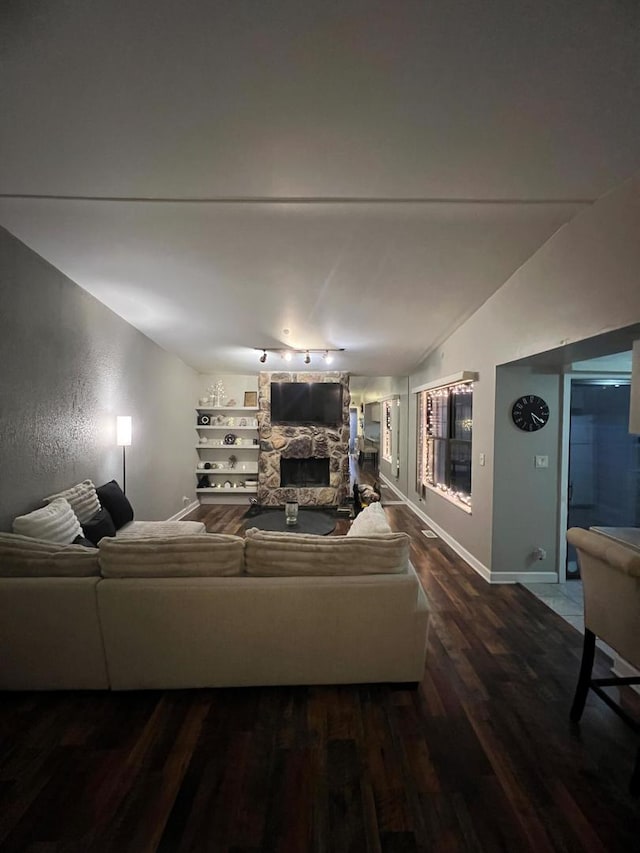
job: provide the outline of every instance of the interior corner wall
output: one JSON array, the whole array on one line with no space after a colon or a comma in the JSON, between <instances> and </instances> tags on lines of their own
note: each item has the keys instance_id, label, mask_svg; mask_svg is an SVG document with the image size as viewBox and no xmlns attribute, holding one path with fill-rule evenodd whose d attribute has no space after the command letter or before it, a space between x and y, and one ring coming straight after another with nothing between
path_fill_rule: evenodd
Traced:
<instances>
[{"instance_id":1,"label":"interior corner wall","mask_svg":"<svg viewBox=\"0 0 640 853\"><path fill-rule=\"evenodd\" d=\"M195 500L193 413L197 397L197 372L163 350L6 231L0 227L0 459L0 530L10 530L13 518L42 505L43 497L88 477L98 484L111 479L122 480L122 449L115 446L115 417L124 413L133 417L133 444L127 450L127 494L139 519L157 520L167 518L183 508L182 496Z\"/></svg>"},{"instance_id":2,"label":"interior corner wall","mask_svg":"<svg viewBox=\"0 0 640 853\"><path fill-rule=\"evenodd\" d=\"M209 395L209 389L215 386L218 381L222 382L224 389L224 403L234 401L233 405L240 406L244 406L244 395L246 391L255 392L257 398L258 386L258 371L254 374L206 374L202 373L198 374L198 388L197 395L198 399L203 398Z\"/></svg>"},{"instance_id":3,"label":"interior corner wall","mask_svg":"<svg viewBox=\"0 0 640 853\"><path fill-rule=\"evenodd\" d=\"M483 565L493 571L494 487L499 493L500 485L494 482L494 457L503 453L494 424L496 416L496 367L640 322L640 288L637 283L640 267L640 175L628 181L579 214L544 244L489 300L424 361L410 379L410 388L465 370L477 371L480 379L474 383L473 417L472 514L468 515L437 494L430 492L420 508ZM516 562L523 565L537 536L538 521L527 505L512 510L522 538ZM410 427L409 476L408 498L420 506L413 475L416 457L415 436ZM411 424L416 425L416 394L410 393L409 415ZM528 467L523 489L537 473ZM502 566L495 565L496 574L514 568ZM509 412L500 410L497 417L509 420ZM479 454L485 453L486 466L479 466ZM498 465L497 476L507 476Z\"/></svg>"}]
</instances>

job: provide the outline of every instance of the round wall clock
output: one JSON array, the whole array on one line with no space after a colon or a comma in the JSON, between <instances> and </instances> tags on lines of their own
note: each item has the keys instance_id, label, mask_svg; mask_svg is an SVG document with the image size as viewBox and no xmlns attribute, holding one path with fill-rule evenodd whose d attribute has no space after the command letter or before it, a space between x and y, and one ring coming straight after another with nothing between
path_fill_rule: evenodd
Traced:
<instances>
[{"instance_id":1,"label":"round wall clock","mask_svg":"<svg viewBox=\"0 0 640 853\"><path fill-rule=\"evenodd\" d=\"M514 424L520 429L524 431L535 431L540 429L545 426L549 418L549 407L545 400L535 395L525 395L516 400L512 408L512 419Z\"/></svg>"}]
</instances>

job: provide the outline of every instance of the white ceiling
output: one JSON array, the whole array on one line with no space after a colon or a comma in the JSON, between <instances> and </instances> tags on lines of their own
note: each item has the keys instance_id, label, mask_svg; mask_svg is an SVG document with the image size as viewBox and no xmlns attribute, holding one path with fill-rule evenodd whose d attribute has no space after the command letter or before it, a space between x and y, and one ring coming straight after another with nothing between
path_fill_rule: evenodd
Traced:
<instances>
[{"instance_id":1,"label":"white ceiling","mask_svg":"<svg viewBox=\"0 0 640 853\"><path fill-rule=\"evenodd\" d=\"M346 347L334 367L365 375L403 375L486 300L552 234L580 210L640 168L640 5L634 0L465 0L377 0L274 1L130 0L125 6L96 0L7 0L0 7L2 62L0 70L0 223L141 331L201 371L248 372L259 367L253 346Z\"/></svg>"}]
</instances>

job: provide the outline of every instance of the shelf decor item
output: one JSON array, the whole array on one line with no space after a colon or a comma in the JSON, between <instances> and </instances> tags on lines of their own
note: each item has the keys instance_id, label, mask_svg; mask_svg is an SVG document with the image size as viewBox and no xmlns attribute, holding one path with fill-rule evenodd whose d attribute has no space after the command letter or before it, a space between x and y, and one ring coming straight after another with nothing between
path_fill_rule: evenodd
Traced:
<instances>
[{"instance_id":1,"label":"shelf decor item","mask_svg":"<svg viewBox=\"0 0 640 853\"><path fill-rule=\"evenodd\" d=\"M244 407L257 407L257 391L244 391Z\"/></svg>"},{"instance_id":2,"label":"shelf decor item","mask_svg":"<svg viewBox=\"0 0 640 853\"><path fill-rule=\"evenodd\" d=\"M222 407L225 394L224 383L219 379L214 386L214 397L215 403L213 404L217 407Z\"/></svg>"},{"instance_id":3,"label":"shelf decor item","mask_svg":"<svg viewBox=\"0 0 640 853\"><path fill-rule=\"evenodd\" d=\"M236 442L236 435L232 433L229 433L224 436L224 444L227 445L234 445Z\"/></svg>"}]
</instances>

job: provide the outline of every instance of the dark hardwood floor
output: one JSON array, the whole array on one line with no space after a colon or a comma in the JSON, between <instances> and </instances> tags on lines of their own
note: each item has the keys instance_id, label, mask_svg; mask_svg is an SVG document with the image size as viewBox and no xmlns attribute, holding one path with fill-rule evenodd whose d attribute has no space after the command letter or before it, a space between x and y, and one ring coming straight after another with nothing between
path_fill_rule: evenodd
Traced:
<instances>
[{"instance_id":1,"label":"dark hardwood floor","mask_svg":"<svg viewBox=\"0 0 640 853\"><path fill-rule=\"evenodd\" d=\"M569 711L580 661L581 636L521 586L489 586L439 540L427 540L420 532L423 525L406 507L391 505L386 508L393 527L412 536L412 558L432 605L426 672L418 690L384 685L299 687L120 693L3 694L0 700L0 850L36 853L59 851L176 851L226 851L230 853L404 851L630 851L639 849L640 805L626 794L637 739L601 702L591 695L579 731L570 726ZM210 530L240 533L245 507L201 507L190 518L203 518ZM599 653L598 668L605 674L607 659ZM626 701L637 709L637 697L628 693ZM336 532L344 532L349 523L340 519Z\"/></svg>"}]
</instances>

